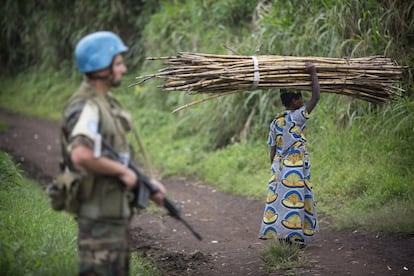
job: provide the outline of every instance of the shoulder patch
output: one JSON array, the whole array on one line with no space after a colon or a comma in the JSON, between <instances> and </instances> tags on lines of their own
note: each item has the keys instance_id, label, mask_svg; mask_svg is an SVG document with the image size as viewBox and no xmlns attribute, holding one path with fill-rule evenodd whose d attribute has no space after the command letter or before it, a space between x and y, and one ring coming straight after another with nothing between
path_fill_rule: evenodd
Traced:
<instances>
[{"instance_id":1,"label":"shoulder patch","mask_svg":"<svg viewBox=\"0 0 414 276\"><path fill-rule=\"evenodd\" d=\"M97 105L91 101L87 101L84 106L76 123L71 134L71 137L76 137L74 136L82 135L87 137L93 140L98 132L99 118L99 109Z\"/></svg>"}]
</instances>

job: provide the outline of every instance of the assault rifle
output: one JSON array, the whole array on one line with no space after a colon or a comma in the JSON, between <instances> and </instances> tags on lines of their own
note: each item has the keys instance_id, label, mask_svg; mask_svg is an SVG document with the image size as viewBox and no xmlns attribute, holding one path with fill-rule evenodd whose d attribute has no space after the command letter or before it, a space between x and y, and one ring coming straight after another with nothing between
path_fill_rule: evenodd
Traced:
<instances>
[{"instance_id":1,"label":"assault rifle","mask_svg":"<svg viewBox=\"0 0 414 276\"><path fill-rule=\"evenodd\" d=\"M135 172L138 178L138 182L133 191L134 195L133 203L139 208L144 209L148 206L148 202L151 195L159 191L158 187L154 184L151 181L145 174L141 172L135 164L129 159L128 167ZM175 206L173 202L164 194L164 200L163 202L164 206L168 211L170 216L171 216L183 223L191 232L198 240L202 240L201 235L195 231L181 215L181 212L179 208ZM109 143L102 139L103 150L105 157L108 153L108 157L123 163L122 159L120 155Z\"/></svg>"}]
</instances>

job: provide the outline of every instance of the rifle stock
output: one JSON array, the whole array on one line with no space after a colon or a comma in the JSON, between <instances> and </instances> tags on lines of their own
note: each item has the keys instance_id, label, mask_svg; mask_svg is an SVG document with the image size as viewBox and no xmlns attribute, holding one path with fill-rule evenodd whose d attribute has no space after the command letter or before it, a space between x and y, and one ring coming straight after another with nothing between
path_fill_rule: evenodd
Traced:
<instances>
[{"instance_id":1,"label":"rifle stock","mask_svg":"<svg viewBox=\"0 0 414 276\"><path fill-rule=\"evenodd\" d=\"M151 181L145 174L141 172L135 164L129 159L128 167L135 172L138 178L138 182L134 190L134 203L138 208L145 209L148 205L149 197L159 191L158 187L154 184ZM201 235L192 228L188 223L181 215L180 209L165 195L164 196L163 206L168 210L169 215L173 217L183 223L191 232L198 240L202 240ZM119 154L106 141L102 140L102 144L104 147L104 153L106 149L109 153L111 158L121 162Z\"/></svg>"}]
</instances>

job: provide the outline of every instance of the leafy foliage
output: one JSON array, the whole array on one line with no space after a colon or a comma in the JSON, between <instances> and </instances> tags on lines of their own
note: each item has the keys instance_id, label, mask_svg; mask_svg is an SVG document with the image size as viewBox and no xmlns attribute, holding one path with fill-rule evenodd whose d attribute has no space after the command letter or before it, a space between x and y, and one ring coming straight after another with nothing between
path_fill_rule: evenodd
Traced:
<instances>
[{"instance_id":1,"label":"leafy foliage","mask_svg":"<svg viewBox=\"0 0 414 276\"><path fill-rule=\"evenodd\" d=\"M131 66L136 66L142 61L143 53L143 46L140 39L142 30L149 15L157 9L160 1L131 0L113 1L109 0L97 1L58 1L50 0L44 1L6 0L0 10L1 25L0 40L5 42L0 45L0 68L6 72L18 72L25 69L29 66L33 66L58 69L67 61L72 64L73 50L76 43L83 35L99 30L111 30L120 34L127 45L131 45L128 55Z\"/></svg>"}]
</instances>

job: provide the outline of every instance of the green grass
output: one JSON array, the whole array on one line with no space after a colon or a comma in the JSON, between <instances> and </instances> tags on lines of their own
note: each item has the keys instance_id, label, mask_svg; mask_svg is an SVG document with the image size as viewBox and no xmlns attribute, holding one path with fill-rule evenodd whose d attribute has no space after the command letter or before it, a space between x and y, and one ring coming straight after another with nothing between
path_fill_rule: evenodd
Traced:
<instances>
[{"instance_id":1,"label":"green grass","mask_svg":"<svg viewBox=\"0 0 414 276\"><path fill-rule=\"evenodd\" d=\"M286 242L282 242L275 240L270 242L262 253L261 257L265 265L265 271L270 272L277 270L287 270L295 268L304 267L309 264L302 251L298 245L290 244ZM290 275L288 270L285 275Z\"/></svg>"},{"instance_id":2,"label":"green grass","mask_svg":"<svg viewBox=\"0 0 414 276\"><path fill-rule=\"evenodd\" d=\"M258 143L253 144L241 143L235 143L225 149L218 150L210 154L202 161L198 165L202 178L209 183L214 183L223 190L234 194L245 195L256 197L264 192L267 188L268 179L270 176L269 164L267 158L267 147L264 141L262 144Z\"/></svg>"},{"instance_id":3,"label":"green grass","mask_svg":"<svg viewBox=\"0 0 414 276\"><path fill-rule=\"evenodd\" d=\"M413 200L414 188L411 184L414 178L414 173L410 169L414 164L412 157L414 152L412 115L414 108L413 102L404 99L372 113L353 117L346 127L336 125L334 120L324 120L324 131L317 130L317 124L312 125L318 132L312 140L313 153L312 158L313 173L316 195L319 200L318 209L324 213L337 218L337 228L360 228L373 231L414 233L414 222L408 217L414 206ZM315 112L314 117L321 118L326 118L323 107ZM317 119L319 124L322 119Z\"/></svg>"},{"instance_id":4,"label":"green grass","mask_svg":"<svg viewBox=\"0 0 414 276\"><path fill-rule=\"evenodd\" d=\"M345 206L341 212L335 216L335 224L330 226L334 229L359 229L370 232L379 233L396 233L413 234L414 222L412 218L414 211L413 199L408 200L399 200L389 201L382 205L375 208L365 208L363 200L356 200L353 206Z\"/></svg>"},{"instance_id":5,"label":"green grass","mask_svg":"<svg viewBox=\"0 0 414 276\"><path fill-rule=\"evenodd\" d=\"M141 276L160 276L161 274L158 270L153 262L146 258L142 254L138 252L135 252L131 254L130 270L130 275Z\"/></svg>"},{"instance_id":6,"label":"green grass","mask_svg":"<svg viewBox=\"0 0 414 276\"><path fill-rule=\"evenodd\" d=\"M0 153L1 168L0 207L1 225L0 229L1 257L1 270L4 275L76 275L77 263L76 228L74 220L67 214L54 212L50 207L46 197L38 184L21 177L19 172L12 163L6 154Z\"/></svg>"},{"instance_id":7,"label":"green grass","mask_svg":"<svg viewBox=\"0 0 414 276\"><path fill-rule=\"evenodd\" d=\"M48 70L40 72L29 70L12 78L7 78L0 75L0 79L4 85L8 87L6 91L0 92L0 109L16 112L27 115L55 120L59 120L65 103L69 97L79 85L81 79L80 75L70 74L68 68L57 71Z\"/></svg>"},{"instance_id":8,"label":"green grass","mask_svg":"<svg viewBox=\"0 0 414 276\"><path fill-rule=\"evenodd\" d=\"M9 127L8 123L6 122L0 121L0 133L6 131Z\"/></svg>"},{"instance_id":9,"label":"green grass","mask_svg":"<svg viewBox=\"0 0 414 276\"><path fill-rule=\"evenodd\" d=\"M41 188L40 184L23 178L20 171L12 162L6 153L0 152L0 270L3 275L76 275L78 255L77 250L77 226L72 216L63 212L57 212L51 209L46 195ZM131 259L131 275L159 275L154 264L137 252L133 252Z\"/></svg>"}]
</instances>

